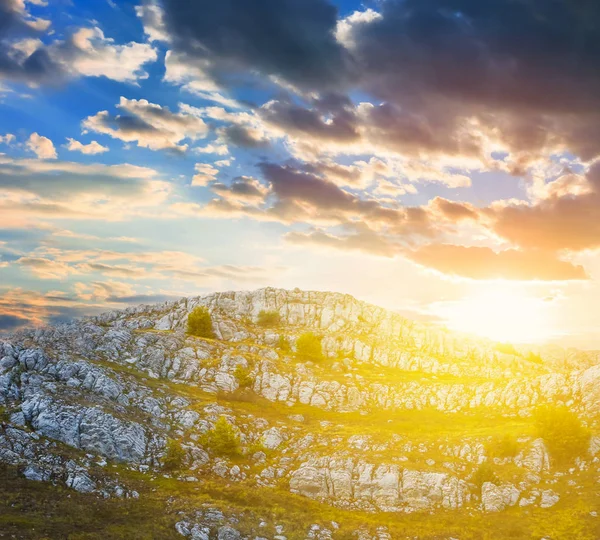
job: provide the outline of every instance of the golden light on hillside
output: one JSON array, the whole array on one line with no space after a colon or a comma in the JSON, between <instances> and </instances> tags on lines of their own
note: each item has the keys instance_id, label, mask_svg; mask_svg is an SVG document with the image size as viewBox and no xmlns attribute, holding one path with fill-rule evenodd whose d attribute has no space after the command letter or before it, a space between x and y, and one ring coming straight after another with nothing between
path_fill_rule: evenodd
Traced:
<instances>
[{"instance_id":1,"label":"golden light on hillside","mask_svg":"<svg viewBox=\"0 0 600 540\"><path fill-rule=\"evenodd\" d=\"M444 319L450 329L492 339L496 341L512 343L540 343L552 338L555 334L550 314L549 304L544 299L533 296L516 286L510 284L494 283L489 290L474 293L459 301L437 306L436 313Z\"/></svg>"}]
</instances>

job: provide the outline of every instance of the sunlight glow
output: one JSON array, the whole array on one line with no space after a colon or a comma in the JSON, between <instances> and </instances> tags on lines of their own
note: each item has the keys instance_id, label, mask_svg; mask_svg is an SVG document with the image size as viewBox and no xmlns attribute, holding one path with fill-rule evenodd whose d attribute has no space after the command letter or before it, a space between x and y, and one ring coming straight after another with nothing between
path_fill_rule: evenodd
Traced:
<instances>
[{"instance_id":1,"label":"sunlight glow","mask_svg":"<svg viewBox=\"0 0 600 540\"><path fill-rule=\"evenodd\" d=\"M441 305L435 311L447 321L447 326L452 330L473 334L491 339L495 341L513 343L540 343L548 340L554 336L554 331L549 311L548 303L544 299L531 296L527 292L501 284L494 284L493 290L478 292L459 301Z\"/></svg>"}]
</instances>

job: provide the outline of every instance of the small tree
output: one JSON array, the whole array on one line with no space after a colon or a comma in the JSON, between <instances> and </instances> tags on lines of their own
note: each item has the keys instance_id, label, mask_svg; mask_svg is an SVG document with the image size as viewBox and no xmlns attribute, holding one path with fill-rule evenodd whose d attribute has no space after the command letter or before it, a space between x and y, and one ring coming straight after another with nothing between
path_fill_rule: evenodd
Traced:
<instances>
[{"instance_id":1,"label":"small tree","mask_svg":"<svg viewBox=\"0 0 600 540\"><path fill-rule=\"evenodd\" d=\"M591 435L590 431L582 424L578 416L565 406L541 406L535 412L534 418L539 436L544 439L552 458L561 463L567 463L585 454L589 446Z\"/></svg>"},{"instance_id":2,"label":"small tree","mask_svg":"<svg viewBox=\"0 0 600 540\"><path fill-rule=\"evenodd\" d=\"M322 349L321 338L312 332L308 332L301 335L296 342L296 355L297 359L305 361L319 362L323 360L323 353Z\"/></svg>"},{"instance_id":3,"label":"small tree","mask_svg":"<svg viewBox=\"0 0 600 540\"><path fill-rule=\"evenodd\" d=\"M197 337L210 338L214 338L214 334L211 316L207 308L203 306L198 306L188 315L187 330L189 334Z\"/></svg>"},{"instance_id":4,"label":"small tree","mask_svg":"<svg viewBox=\"0 0 600 540\"><path fill-rule=\"evenodd\" d=\"M233 456L240 454L240 439L235 429L227 420L224 416L220 416L212 429L205 433L203 440L204 445L218 455Z\"/></svg>"},{"instance_id":5,"label":"small tree","mask_svg":"<svg viewBox=\"0 0 600 540\"><path fill-rule=\"evenodd\" d=\"M519 444L515 437L507 434L506 435L494 438L488 445L486 449L490 457L507 458L516 456L519 452L520 448Z\"/></svg>"},{"instance_id":6,"label":"small tree","mask_svg":"<svg viewBox=\"0 0 600 540\"><path fill-rule=\"evenodd\" d=\"M277 326L280 324L281 320L279 312L275 311L269 311L261 310L258 315L257 323L261 326L267 328L272 328Z\"/></svg>"},{"instance_id":7,"label":"small tree","mask_svg":"<svg viewBox=\"0 0 600 540\"><path fill-rule=\"evenodd\" d=\"M238 383L240 388L244 389L252 387L254 383L254 379L252 376L250 367L245 367L241 365L237 365L235 370L234 375Z\"/></svg>"},{"instance_id":8,"label":"small tree","mask_svg":"<svg viewBox=\"0 0 600 540\"><path fill-rule=\"evenodd\" d=\"M186 455L185 451L179 442L173 439L168 439L166 447L166 453L164 459L164 471L179 471L183 466Z\"/></svg>"},{"instance_id":9,"label":"small tree","mask_svg":"<svg viewBox=\"0 0 600 540\"><path fill-rule=\"evenodd\" d=\"M495 473L492 465L488 462L482 462L478 467L473 475L471 481L476 485L478 489L481 489L484 483L490 482L498 485L499 481Z\"/></svg>"},{"instance_id":10,"label":"small tree","mask_svg":"<svg viewBox=\"0 0 600 540\"><path fill-rule=\"evenodd\" d=\"M289 353L291 349L289 341L285 336L280 334L278 340L277 348L284 354Z\"/></svg>"}]
</instances>

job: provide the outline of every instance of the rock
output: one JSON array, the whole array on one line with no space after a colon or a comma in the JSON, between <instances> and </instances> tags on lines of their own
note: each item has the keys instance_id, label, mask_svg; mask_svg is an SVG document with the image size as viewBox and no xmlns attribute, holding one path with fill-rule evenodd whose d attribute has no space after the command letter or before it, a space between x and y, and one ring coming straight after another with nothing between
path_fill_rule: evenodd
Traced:
<instances>
[{"instance_id":1,"label":"rock","mask_svg":"<svg viewBox=\"0 0 600 540\"><path fill-rule=\"evenodd\" d=\"M217 536L218 540L241 540L241 535L239 531L229 526L223 526L218 529L218 534Z\"/></svg>"},{"instance_id":2,"label":"rock","mask_svg":"<svg viewBox=\"0 0 600 540\"><path fill-rule=\"evenodd\" d=\"M86 472L79 470L69 475L66 481L66 485L71 488L79 492L84 493L91 493L96 489L96 485Z\"/></svg>"},{"instance_id":3,"label":"rock","mask_svg":"<svg viewBox=\"0 0 600 540\"><path fill-rule=\"evenodd\" d=\"M541 494L540 508L549 508L553 506L560 500L560 496L552 490L545 490Z\"/></svg>"},{"instance_id":4,"label":"rock","mask_svg":"<svg viewBox=\"0 0 600 540\"><path fill-rule=\"evenodd\" d=\"M513 484L505 484L501 486L498 486L490 482L485 482L482 487L481 499L483 510L487 512L496 512L501 511L508 506L514 506L518 501L520 492Z\"/></svg>"},{"instance_id":5,"label":"rock","mask_svg":"<svg viewBox=\"0 0 600 540\"><path fill-rule=\"evenodd\" d=\"M264 447L268 449L273 450L279 447L284 440L283 436L279 430L275 427L272 427L264 432L261 439L261 442Z\"/></svg>"},{"instance_id":6,"label":"rock","mask_svg":"<svg viewBox=\"0 0 600 540\"><path fill-rule=\"evenodd\" d=\"M539 438L532 442L530 449L526 452L521 452L515 459L515 463L537 473L548 472L550 468L550 460L548 452L544 443L543 439Z\"/></svg>"}]
</instances>

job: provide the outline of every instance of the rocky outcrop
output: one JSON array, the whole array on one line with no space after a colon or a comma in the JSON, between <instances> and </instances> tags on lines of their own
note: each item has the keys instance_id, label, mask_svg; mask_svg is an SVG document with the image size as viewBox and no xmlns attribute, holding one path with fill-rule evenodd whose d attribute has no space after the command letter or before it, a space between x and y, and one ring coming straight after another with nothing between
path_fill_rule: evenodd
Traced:
<instances>
[{"instance_id":1,"label":"rocky outcrop","mask_svg":"<svg viewBox=\"0 0 600 540\"><path fill-rule=\"evenodd\" d=\"M431 325L409 321L399 315L340 294L266 289L252 292L223 293L112 312L83 321L18 333L0 345L0 461L19 468L27 479L59 482L81 492L94 492L109 496L128 496L129 490L105 478L108 463L151 475L163 474L169 451L175 447L183 481L198 482L204 475L251 485L253 489L287 485L292 492L344 508L386 512L470 508L494 513L517 504L550 507L560 494L539 488L545 480L554 481L545 442L527 435L519 439L516 456L490 459L486 445L495 434L492 426L484 434L458 433L420 440L424 432L381 431L365 422L357 429L350 419L380 417L383 410L393 419L415 413L447 420L436 426L452 425L455 418L524 419L541 403L564 403L589 420L597 410L600 372L593 353L564 352L560 371L550 362L528 361L527 351L505 354L493 343L456 335ZM205 437L222 415L234 426L244 460L238 463L212 449ZM209 309L217 339L202 339L185 335L187 316L199 304ZM484 483L481 492L471 483L476 468L487 460L495 466L516 468L514 483ZM326 360L319 364L294 357L296 339L307 330L321 335ZM206 516L179 521L179 532L193 538L221 534L215 522L206 529ZM255 323L262 309L278 312L282 324L268 330ZM600 445L593 438L589 457L598 453ZM585 472L590 465L583 459L579 470ZM218 524L235 529L235 522Z\"/></svg>"},{"instance_id":2,"label":"rocky outcrop","mask_svg":"<svg viewBox=\"0 0 600 540\"><path fill-rule=\"evenodd\" d=\"M482 509L487 512L499 512L510 506L514 506L519 501L520 492L513 484L507 484L499 486L490 482L486 482L482 485L481 496Z\"/></svg>"},{"instance_id":3,"label":"rocky outcrop","mask_svg":"<svg viewBox=\"0 0 600 540\"><path fill-rule=\"evenodd\" d=\"M450 508L459 508L471 499L467 483L445 473L422 472L402 469L396 465L375 464L348 460L338 461L328 458L305 462L291 474L290 487L292 491L319 500L329 500L340 506L362 508L375 508L385 512L403 510L412 511L429 509L437 507Z\"/></svg>"}]
</instances>

